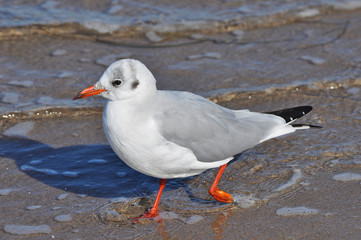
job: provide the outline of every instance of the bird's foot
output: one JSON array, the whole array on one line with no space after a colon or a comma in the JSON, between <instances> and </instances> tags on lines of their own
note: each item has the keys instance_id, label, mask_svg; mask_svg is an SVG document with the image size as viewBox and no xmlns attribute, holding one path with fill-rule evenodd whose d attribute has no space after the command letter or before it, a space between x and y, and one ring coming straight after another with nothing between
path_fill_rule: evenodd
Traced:
<instances>
[{"instance_id":1,"label":"bird's foot","mask_svg":"<svg viewBox=\"0 0 361 240\"><path fill-rule=\"evenodd\" d=\"M212 197L218 201L226 203L232 203L233 201L233 197L229 194L228 193L218 189L217 187L214 191L211 191L210 189L209 193Z\"/></svg>"},{"instance_id":2,"label":"bird's foot","mask_svg":"<svg viewBox=\"0 0 361 240\"><path fill-rule=\"evenodd\" d=\"M158 217L159 216L158 211L151 211L154 209L151 209L151 210L144 213L141 217L142 218L149 218L153 219Z\"/></svg>"},{"instance_id":3,"label":"bird's foot","mask_svg":"<svg viewBox=\"0 0 361 240\"><path fill-rule=\"evenodd\" d=\"M159 217L158 210L152 208L151 210L144 213L141 216L132 218L130 219L133 220L133 223L138 223L142 220L140 219L149 219L159 222L163 221Z\"/></svg>"}]
</instances>

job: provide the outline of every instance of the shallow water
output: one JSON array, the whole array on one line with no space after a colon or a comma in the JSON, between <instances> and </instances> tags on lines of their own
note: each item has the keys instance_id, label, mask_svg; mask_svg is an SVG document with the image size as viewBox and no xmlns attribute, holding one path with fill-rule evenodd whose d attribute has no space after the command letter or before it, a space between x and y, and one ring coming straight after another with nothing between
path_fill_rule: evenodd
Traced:
<instances>
[{"instance_id":1,"label":"shallow water","mask_svg":"<svg viewBox=\"0 0 361 240\"><path fill-rule=\"evenodd\" d=\"M130 28L140 31L154 30L158 32L176 32L188 30L207 30L240 27L244 29L250 29L258 27L281 25L285 23L316 16L326 12L333 12L343 10L353 10L361 7L360 1L335 1L331 0L294 2L281 0L273 1L190 1L184 1L177 3L170 1L159 1L155 2L143 1L104 1L100 2L92 1L69 1L42 0L31 3L24 1L5 1L1 2L0 26L7 28L41 25L45 27L55 25L67 26L72 31L78 32L87 31L94 31L102 34L120 32Z\"/></svg>"},{"instance_id":2,"label":"shallow water","mask_svg":"<svg viewBox=\"0 0 361 240\"><path fill-rule=\"evenodd\" d=\"M209 97L232 92L266 92L275 89L285 89L304 86L314 89L335 88L345 86L355 95L359 95L360 58L359 35L361 31L359 23L360 16L358 11L342 15L326 16L321 19L315 19L287 24L276 28L253 29L245 31L241 39L230 32L204 35L203 40L190 40L188 32L180 31L184 36L169 36L156 46L143 38L124 38L113 36L88 37L84 39L46 34L39 35L28 33L25 39L2 41L0 48L1 53L0 88L2 92L0 106L0 113L4 114L15 111L26 112L30 110L57 107L67 107L102 106L104 101L99 98L86 99L80 102L71 100L71 96L80 89L97 81L106 66L117 59L131 57L143 61L155 75L160 89L189 90ZM61 56L53 53L63 51Z\"/></svg>"},{"instance_id":3,"label":"shallow water","mask_svg":"<svg viewBox=\"0 0 361 240\"><path fill-rule=\"evenodd\" d=\"M1 1L0 6L0 115L0 170L1 225L15 231L44 229L55 237L66 238L97 236L100 232L109 238L167 238L186 232L190 239L204 229L204 238L238 238L241 230L246 238L265 239L262 231L275 239L285 237L300 239L309 237L315 226L326 229L339 239L353 239L361 228L357 222L361 214L355 207L359 198L360 149L361 93L361 32L360 1L330 1L294 3L287 1L227 1L222 4L215 2L194 2L170 3L166 2L96 1L40 1L30 4L26 1ZM96 97L75 101L71 100L75 93L96 82L109 62L128 57L135 58L144 62L154 74L160 89L186 90L201 94L224 106L235 109L247 108L256 111L268 111L300 105L312 105L315 109L300 121L323 126L323 129L311 129L268 141L239 155L227 168L220 182L220 189L231 193L236 201L231 204L218 203L207 194L217 170L213 169L194 177L168 181L160 204L164 225L155 228L153 224L135 225L120 216L135 216L150 207L158 188L158 180L136 172L125 165L108 146L102 129L101 114L104 100ZM310 222L301 224L296 216L306 214ZM12 240L19 236L2 233ZM341 223L347 231L336 231ZM269 226L279 229L271 233ZM255 233L260 226L268 227Z\"/></svg>"}]
</instances>

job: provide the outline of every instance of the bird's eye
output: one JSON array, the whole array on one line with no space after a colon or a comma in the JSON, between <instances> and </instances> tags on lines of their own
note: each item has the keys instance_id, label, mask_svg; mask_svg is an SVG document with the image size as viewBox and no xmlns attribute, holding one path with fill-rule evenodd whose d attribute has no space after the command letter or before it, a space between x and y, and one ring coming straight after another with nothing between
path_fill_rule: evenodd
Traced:
<instances>
[{"instance_id":1,"label":"bird's eye","mask_svg":"<svg viewBox=\"0 0 361 240\"><path fill-rule=\"evenodd\" d=\"M121 85L123 81L119 79L115 79L112 83L113 86L116 87Z\"/></svg>"}]
</instances>

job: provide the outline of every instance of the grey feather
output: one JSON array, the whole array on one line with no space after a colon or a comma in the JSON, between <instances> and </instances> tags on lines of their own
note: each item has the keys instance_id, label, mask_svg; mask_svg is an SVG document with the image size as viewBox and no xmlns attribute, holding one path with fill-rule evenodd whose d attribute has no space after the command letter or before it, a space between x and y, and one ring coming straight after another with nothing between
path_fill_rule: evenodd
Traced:
<instances>
[{"instance_id":1,"label":"grey feather","mask_svg":"<svg viewBox=\"0 0 361 240\"><path fill-rule=\"evenodd\" d=\"M187 148L191 149L199 161L208 162L219 161L233 156L260 143L286 125L286 122L280 117L269 114L250 112L247 110L242 110L236 111L224 108L206 99L194 94L186 92L177 92L159 91L159 101L168 104L157 104L158 108L155 116L155 120L160 132L165 139ZM287 126L291 129L283 131L286 133L294 131L291 126Z\"/></svg>"}]
</instances>

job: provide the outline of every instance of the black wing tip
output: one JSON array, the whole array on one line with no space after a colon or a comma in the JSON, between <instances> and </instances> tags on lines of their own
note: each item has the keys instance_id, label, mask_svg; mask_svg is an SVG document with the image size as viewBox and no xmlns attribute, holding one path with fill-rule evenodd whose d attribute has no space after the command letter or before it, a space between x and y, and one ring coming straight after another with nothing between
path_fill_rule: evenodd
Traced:
<instances>
[{"instance_id":1,"label":"black wing tip","mask_svg":"<svg viewBox=\"0 0 361 240\"><path fill-rule=\"evenodd\" d=\"M296 107L296 109L303 110L304 110L305 114L304 112L304 115L310 112L311 110L312 112L313 107L308 105L309 106L302 106Z\"/></svg>"},{"instance_id":2,"label":"black wing tip","mask_svg":"<svg viewBox=\"0 0 361 240\"><path fill-rule=\"evenodd\" d=\"M312 128L320 128L318 129L323 128L322 126L307 124L292 124L290 125L297 128L298 127L302 127L306 126Z\"/></svg>"},{"instance_id":3,"label":"black wing tip","mask_svg":"<svg viewBox=\"0 0 361 240\"><path fill-rule=\"evenodd\" d=\"M276 115L283 118L287 123L295 120L305 115L310 112L313 108L314 107L310 106L306 105L307 106L301 106L279 110L265 113L270 114Z\"/></svg>"},{"instance_id":4,"label":"black wing tip","mask_svg":"<svg viewBox=\"0 0 361 240\"><path fill-rule=\"evenodd\" d=\"M298 112L303 114L301 115L305 115L311 111L312 111L313 107L308 105L304 105L306 106L299 106L291 108L288 108L280 110L278 111L293 112Z\"/></svg>"}]
</instances>

